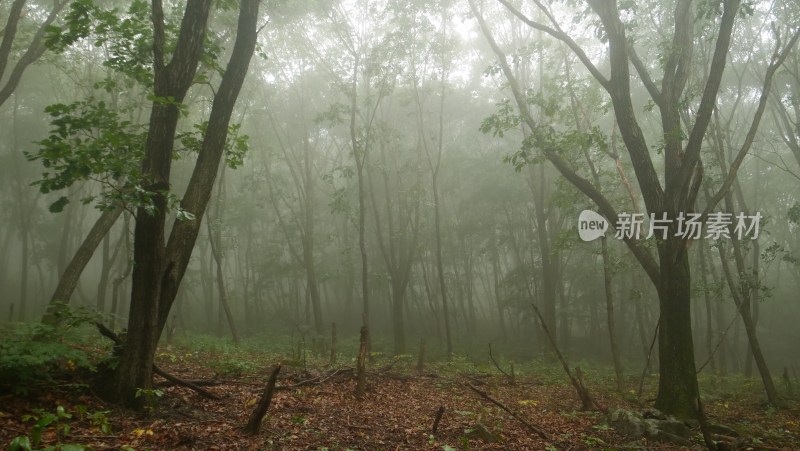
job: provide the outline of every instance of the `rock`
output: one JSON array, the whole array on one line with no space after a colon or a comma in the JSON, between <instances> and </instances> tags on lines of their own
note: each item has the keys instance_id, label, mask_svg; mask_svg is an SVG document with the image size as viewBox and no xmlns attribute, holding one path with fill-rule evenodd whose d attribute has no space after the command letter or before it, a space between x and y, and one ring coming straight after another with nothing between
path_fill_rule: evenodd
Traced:
<instances>
[{"instance_id":1,"label":"rock","mask_svg":"<svg viewBox=\"0 0 800 451\"><path fill-rule=\"evenodd\" d=\"M667 416L657 409L653 408L648 408L643 411L642 416L643 418L648 419L666 420Z\"/></svg>"},{"instance_id":2,"label":"rock","mask_svg":"<svg viewBox=\"0 0 800 451\"><path fill-rule=\"evenodd\" d=\"M656 429L652 435L648 432L645 437L649 440L654 440L667 443L684 446L688 446L693 443L688 439L660 430Z\"/></svg>"},{"instance_id":3,"label":"rock","mask_svg":"<svg viewBox=\"0 0 800 451\"><path fill-rule=\"evenodd\" d=\"M477 423L471 430L465 434L467 438L473 439L477 439L482 441L491 443L495 443L500 441L499 437L498 437L487 429L483 424Z\"/></svg>"},{"instance_id":4,"label":"rock","mask_svg":"<svg viewBox=\"0 0 800 451\"><path fill-rule=\"evenodd\" d=\"M645 425L641 417L634 412L623 409L614 409L610 415L610 423L618 432L631 438L636 439L643 437L645 433Z\"/></svg>"},{"instance_id":5,"label":"rock","mask_svg":"<svg viewBox=\"0 0 800 451\"><path fill-rule=\"evenodd\" d=\"M709 424L708 428L710 433L720 435L737 438L741 435L735 430L727 426L719 424Z\"/></svg>"},{"instance_id":6,"label":"rock","mask_svg":"<svg viewBox=\"0 0 800 451\"><path fill-rule=\"evenodd\" d=\"M649 440L655 440L677 445L686 446L690 445L691 432L685 423L674 418L668 417L653 409L645 413L648 417L657 416L664 419L650 418L643 418L638 413L622 409L616 409L611 412L609 420L611 425L620 433L632 439L638 439L643 437Z\"/></svg>"},{"instance_id":7,"label":"rock","mask_svg":"<svg viewBox=\"0 0 800 451\"><path fill-rule=\"evenodd\" d=\"M700 424L698 420L692 419L685 419L687 420L683 420L684 424L688 426L691 429L696 429L700 427Z\"/></svg>"},{"instance_id":8,"label":"rock","mask_svg":"<svg viewBox=\"0 0 800 451\"><path fill-rule=\"evenodd\" d=\"M647 430L655 429L674 435L688 439L692 435L689 429L683 422L673 419L662 420L648 419L644 420L648 426Z\"/></svg>"}]
</instances>

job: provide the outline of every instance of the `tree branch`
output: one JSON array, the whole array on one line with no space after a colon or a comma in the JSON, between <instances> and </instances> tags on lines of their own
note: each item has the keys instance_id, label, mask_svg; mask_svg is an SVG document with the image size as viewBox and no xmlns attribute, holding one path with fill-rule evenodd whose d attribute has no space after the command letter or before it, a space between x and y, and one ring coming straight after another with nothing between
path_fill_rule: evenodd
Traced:
<instances>
[{"instance_id":1,"label":"tree branch","mask_svg":"<svg viewBox=\"0 0 800 451\"><path fill-rule=\"evenodd\" d=\"M617 223L618 215L611 204L593 184L576 173L558 154L551 146L539 138L534 144L543 151L544 155L566 179L593 201L598 207L603 215L613 224ZM501 50L492 36L482 16L475 6L473 0L469 0L470 8L478 21L482 31L497 57L517 103L521 118L532 131L538 128L529 110L516 78L507 63L505 54ZM652 281L657 285L660 280L660 273L658 265L652 255L633 238L625 238L626 243Z\"/></svg>"},{"instance_id":2,"label":"tree branch","mask_svg":"<svg viewBox=\"0 0 800 451\"><path fill-rule=\"evenodd\" d=\"M46 49L43 42L46 30L55 20L60 12L67 3L67 0L56 0L50 13L46 19L38 29L26 51L18 61L14 67L5 85L0 92L0 107L8 99L15 90L28 66L40 58ZM3 44L5 44L5 35Z\"/></svg>"},{"instance_id":3,"label":"tree branch","mask_svg":"<svg viewBox=\"0 0 800 451\"><path fill-rule=\"evenodd\" d=\"M771 86L774 75L777 70L783 63L791 50L800 38L800 27L793 34L786 46L780 50L780 40L779 38L770 64L767 69L762 90L757 109L754 115L753 120L744 141L735 158L731 164L720 188L711 198L707 204L703 214L707 215L726 194L732 185L737 175L739 169L745 157L749 151L752 145L756 135L758 127L768 102Z\"/></svg>"},{"instance_id":4,"label":"tree branch","mask_svg":"<svg viewBox=\"0 0 800 451\"><path fill-rule=\"evenodd\" d=\"M593 76L605 89L609 89L609 81L596 67L591 61L580 46L568 35L561 30L554 18L544 6L537 0L534 1L540 9L546 14L556 28L549 27L534 21L525 16L522 12L517 9L506 0L498 0L504 7L526 24L532 28L542 31L563 42L571 49Z\"/></svg>"},{"instance_id":5,"label":"tree branch","mask_svg":"<svg viewBox=\"0 0 800 451\"><path fill-rule=\"evenodd\" d=\"M699 160L701 147L715 106L731 42L731 36L735 20L741 0L725 0L720 28L711 62L711 68L705 86L694 124L689 136L680 170L677 175L676 186L685 186L689 182L695 167L695 163ZM682 207L686 199L680 199L678 205Z\"/></svg>"}]
</instances>

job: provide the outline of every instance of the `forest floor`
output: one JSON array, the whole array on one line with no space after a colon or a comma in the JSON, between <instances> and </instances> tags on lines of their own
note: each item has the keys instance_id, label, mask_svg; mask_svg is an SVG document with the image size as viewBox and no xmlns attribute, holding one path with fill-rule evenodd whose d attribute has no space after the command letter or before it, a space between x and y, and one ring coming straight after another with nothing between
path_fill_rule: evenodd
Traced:
<instances>
[{"instance_id":1,"label":"forest floor","mask_svg":"<svg viewBox=\"0 0 800 451\"><path fill-rule=\"evenodd\" d=\"M464 450L705 449L698 429L693 430L692 446L680 446L626 437L609 425L608 416L598 411L582 411L574 389L552 367L544 372L518 375L512 385L509 378L490 368L468 371L460 364L429 364L421 374L414 371L412 358L379 360L370 365L367 396L361 401L354 399L355 378L352 363L315 368L285 357L275 393L259 434L247 435L242 429L262 393L272 367L279 361L273 355L231 354L219 349L204 351L170 347L158 352L157 363L165 370L184 379L216 381L205 388L222 398L209 400L184 387L160 385L158 408L145 416L106 404L91 392L80 376L28 392L25 396L8 394L0 395L0 447L21 436L39 439L39 447L58 445L58 449L72 451L68 444L78 444L90 449L169 449L392 450ZM739 433L738 449L800 449L800 403L793 401L781 410L764 406L755 382L715 380L703 379L705 410L711 423L727 425ZM636 401L637 378L626 381L633 389L621 394L609 389L607 382L592 383L593 371L586 371L587 384L599 405L641 412L649 403ZM471 384L547 435L545 440L509 413L479 395ZM430 432L438 408L445 408L435 437ZM647 382L644 397L652 396L653 381Z\"/></svg>"}]
</instances>

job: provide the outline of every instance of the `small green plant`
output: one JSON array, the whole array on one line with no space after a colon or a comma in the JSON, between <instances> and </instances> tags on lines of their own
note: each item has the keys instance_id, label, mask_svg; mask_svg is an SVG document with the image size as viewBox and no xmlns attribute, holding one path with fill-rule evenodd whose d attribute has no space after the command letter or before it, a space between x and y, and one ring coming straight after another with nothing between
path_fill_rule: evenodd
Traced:
<instances>
[{"instance_id":1,"label":"small green plant","mask_svg":"<svg viewBox=\"0 0 800 451\"><path fill-rule=\"evenodd\" d=\"M67 437L71 431L71 427L68 421L74 417L64 409L64 407L59 405L54 413L46 411L43 409L34 409L32 414L23 416L23 421L26 422L32 421L36 423L31 429L29 436L19 436L13 439L9 446L9 451L31 451L38 448L41 443L43 432L49 428L53 428L56 432L56 436L59 440ZM84 450L85 446L74 444L58 444L41 448L42 451L77 451Z\"/></svg>"},{"instance_id":2,"label":"small green plant","mask_svg":"<svg viewBox=\"0 0 800 451\"><path fill-rule=\"evenodd\" d=\"M159 398L163 396L164 392L158 389L147 389L137 388L135 394L136 398L142 397L151 398L149 399Z\"/></svg>"},{"instance_id":3,"label":"small green plant","mask_svg":"<svg viewBox=\"0 0 800 451\"><path fill-rule=\"evenodd\" d=\"M308 421L308 420L305 416L301 415L296 415L298 416L293 416L291 419L292 424L297 425L305 425Z\"/></svg>"},{"instance_id":4,"label":"small green plant","mask_svg":"<svg viewBox=\"0 0 800 451\"><path fill-rule=\"evenodd\" d=\"M584 443L588 446L593 446L593 447L606 445L606 442L601 439L597 437L591 436L587 436L582 439Z\"/></svg>"},{"instance_id":5,"label":"small green plant","mask_svg":"<svg viewBox=\"0 0 800 451\"><path fill-rule=\"evenodd\" d=\"M608 431L612 429L608 424L604 423L603 423L601 424L600 424L592 426L592 429L599 431Z\"/></svg>"},{"instance_id":6,"label":"small green plant","mask_svg":"<svg viewBox=\"0 0 800 451\"><path fill-rule=\"evenodd\" d=\"M108 415L111 412L107 410L103 411L89 412L86 406L82 405L78 405L74 407L78 418L88 420L91 424L94 427L106 434L111 433L111 426L109 422Z\"/></svg>"},{"instance_id":7,"label":"small green plant","mask_svg":"<svg viewBox=\"0 0 800 451\"><path fill-rule=\"evenodd\" d=\"M83 340L76 328L83 323L85 318L79 320L76 315L71 315L71 319L56 326L41 324L29 324L15 325L0 329L0 389L6 389L24 395L32 388L42 384L51 382L56 375L69 375L81 370L93 371L94 367L85 348L76 346Z\"/></svg>"}]
</instances>

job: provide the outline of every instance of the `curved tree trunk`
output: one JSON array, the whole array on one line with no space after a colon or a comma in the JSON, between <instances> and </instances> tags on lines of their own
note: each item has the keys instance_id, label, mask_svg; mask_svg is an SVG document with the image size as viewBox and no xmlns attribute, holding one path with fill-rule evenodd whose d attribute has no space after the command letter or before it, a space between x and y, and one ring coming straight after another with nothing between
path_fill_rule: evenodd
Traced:
<instances>
[{"instance_id":1,"label":"curved tree trunk","mask_svg":"<svg viewBox=\"0 0 800 451\"><path fill-rule=\"evenodd\" d=\"M100 243L116 222L124 210L118 206L108 210L104 210L66 267L60 278L46 311L42 318L42 323L53 325L58 324L58 315L63 304L68 304L79 280L80 276Z\"/></svg>"}]
</instances>

